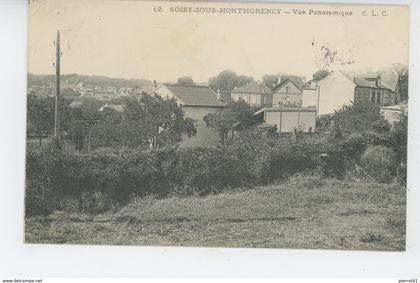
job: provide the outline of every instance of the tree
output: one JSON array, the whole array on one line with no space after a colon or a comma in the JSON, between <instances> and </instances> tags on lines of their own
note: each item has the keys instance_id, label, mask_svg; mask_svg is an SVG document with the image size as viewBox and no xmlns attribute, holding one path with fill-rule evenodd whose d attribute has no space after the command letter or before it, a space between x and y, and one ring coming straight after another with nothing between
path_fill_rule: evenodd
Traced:
<instances>
[{"instance_id":1,"label":"tree","mask_svg":"<svg viewBox=\"0 0 420 283\"><path fill-rule=\"evenodd\" d=\"M320 80L327 76L330 72L327 70L321 69L323 70L319 70L315 72L312 76L314 80Z\"/></svg>"},{"instance_id":2,"label":"tree","mask_svg":"<svg viewBox=\"0 0 420 283\"><path fill-rule=\"evenodd\" d=\"M177 83L181 85L190 86L196 85L195 84L195 83L191 77L185 76L183 77L181 77L177 79Z\"/></svg>"},{"instance_id":3,"label":"tree","mask_svg":"<svg viewBox=\"0 0 420 283\"><path fill-rule=\"evenodd\" d=\"M234 72L230 70L225 70L221 72L216 76L209 79L209 86L212 90L216 92L219 90L223 93L231 93L234 87L240 87L254 80L252 79L254 78L241 75L239 76Z\"/></svg>"},{"instance_id":4,"label":"tree","mask_svg":"<svg viewBox=\"0 0 420 283\"><path fill-rule=\"evenodd\" d=\"M133 148L148 148L146 147L156 148L170 145L174 145L182 141L182 136L186 135L190 137L196 134L196 130L193 119L186 117L184 112L174 99L165 100L158 96L155 97L144 95L139 98L130 97L125 100L124 105L124 112L120 113L111 111L105 115L102 121L95 126L92 132L93 137L98 146L128 147Z\"/></svg>"},{"instance_id":5,"label":"tree","mask_svg":"<svg viewBox=\"0 0 420 283\"><path fill-rule=\"evenodd\" d=\"M54 129L55 99L54 97L38 97L33 95L29 95L27 101L27 113L28 133L37 135L39 139L39 145L43 144L42 143L42 136L47 135L51 135ZM63 130L67 130L72 120L72 115L69 106L71 100L61 99L59 107L60 107L60 115L61 125Z\"/></svg>"},{"instance_id":6,"label":"tree","mask_svg":"<svg viewBox=\"0 0 420 283\"><path fill-rule=\"evenodd\" d=\"M379 108L378 106L369 103L359 102L354 102L349 105L345 105L340 109L330 116L334 122L334 126L339 129L345 131L366 131L371 130L378 125L381 119Z\"/></svg>"},{"instance_id":7,"label":"tree","mask_svg":"<svg viewBox=\"0 0 420 283\"><path fill-rule=\"evenodd\" d=\"M220 138L220 142L226 145L228 141L228 137L229 131L232 131L232 137L235 129L242 130L247 128L253 124L253 112L250 106L246 102L242 101L231 101L221 112L215 113L210 113L206 115L203 119L206 123L207 127L215 129L219 132Z\"/></svg>"}]
</instances>

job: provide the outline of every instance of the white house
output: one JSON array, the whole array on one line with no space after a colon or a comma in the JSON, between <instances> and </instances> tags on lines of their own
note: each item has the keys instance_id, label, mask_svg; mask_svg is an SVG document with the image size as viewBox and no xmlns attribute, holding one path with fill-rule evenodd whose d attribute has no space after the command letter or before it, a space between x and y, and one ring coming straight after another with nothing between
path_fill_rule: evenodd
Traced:
<instances>
[{"instance_id":1,"label":"white house","mask_svg":"<svg viewBox=\"0 0 420 283\"><path fill-rule=\"evenodd\" d=\"M398 74L391 74L386 80L382 80L381 74L357 74L349 72L339 71L334 71L313 85L318 88L318 114L320 115L333 113L344 105L349 104L353 101L359 101L376 104L382 106L390 105L396 103L399 97L398 78Z\"/></svg>"}]
</instances>

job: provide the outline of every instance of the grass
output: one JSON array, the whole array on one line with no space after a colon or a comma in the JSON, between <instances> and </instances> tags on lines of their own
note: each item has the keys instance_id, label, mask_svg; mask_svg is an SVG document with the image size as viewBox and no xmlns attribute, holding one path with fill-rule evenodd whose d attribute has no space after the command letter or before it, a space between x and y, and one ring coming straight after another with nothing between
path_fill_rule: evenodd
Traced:
<instances>
[{"instance_id":1,"label":"grass","mask_svg":"<svg viewBox=\"0 0 420 283\"><path fill-rule=\"evenodd\" d=\"M405 188L396 184L380 184L372 182L346 182L334 180L324 180L314 176L294 176L283 182L273 185L244 190L235 190L208 196L172 197L165 199L157 199L152 197L132 200L129 204L118 211L95 215L58 212L46 217L26 218L26 242L31 243L102 244L121 245L188 246L223 247L294 248L319 249L386 250L405 250L405 216L406 194Z\"/></svg>"}]
</instances>

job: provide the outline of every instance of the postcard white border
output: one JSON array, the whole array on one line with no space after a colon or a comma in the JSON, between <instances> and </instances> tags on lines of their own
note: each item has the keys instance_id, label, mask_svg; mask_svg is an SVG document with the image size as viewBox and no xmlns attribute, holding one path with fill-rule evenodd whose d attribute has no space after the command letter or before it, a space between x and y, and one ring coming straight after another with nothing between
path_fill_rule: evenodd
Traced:
<instances>
[{"instance_id":1,"label":"postcard white border","mask_svg":"<svg viewBox=\"0 0 420 283\"><path fill-rule=\"evenodd\" d=\"M420 241L420 193L418 187L420 183L420 152L416 146L420 140L420 94L420 2L416 1L317 1L285 1L291 3L403 4L410 4L410 51L409 150L408 167L409 185L407 209L408 213L407 252L375 252L269 249L181 248L170 248L123 246L32 245L23 244L23 214L24 168L26 90L27 0L1 0L0 5L0 126L1 132L0 145L0 277L104 277L232 277L270 277L274 276L293 277L393 277L398 278L419 277ZM285 2L283 1L258 1L262 2Z\"/></svg>"}]
</instances>

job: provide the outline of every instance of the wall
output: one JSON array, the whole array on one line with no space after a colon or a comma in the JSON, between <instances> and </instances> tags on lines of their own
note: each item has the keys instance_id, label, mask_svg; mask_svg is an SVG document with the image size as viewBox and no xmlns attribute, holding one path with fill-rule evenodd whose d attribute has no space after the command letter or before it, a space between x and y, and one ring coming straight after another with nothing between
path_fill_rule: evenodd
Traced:
<instances>
[{"instance_id":1,"label":"wall","mask_svg":"<svg viewBox=\"0 0 420 283\"><path fill-rule=\"evenodd\" d=\"M186 116L191 118L195 120L195 124L197 131L197 135L190 138L185 135L180 145L182 147L186 147L203 145L208 144L216 144L220 141L220 137L218 131L212 128L208 128L206 124L203 120L203 117L209 113L215 113L219 112L224 108L220 107L212 107L190 106L183 106L183 110L185 111Z\"/></svg>"},{"instance_id":2,"label":"wall","mask_svg":"<svg viewBox=\"0 0 420 283\"><path fill-rule=\"evenodd\" d=\"M318 101L318 93L317 89L303 89L302 100L302 107L317 107Z\"/></svg>"},{"instance_id":3,"label":"wall","mask_svg":"<svg viewBox=\"0 0 420 283\"><path fill-rule=\"evenodd\" d=\"M215 113L222 110L222 107L191 106L182 106L183 109L187 117L194 119L197 132L196 136L190 137L184 135L183 140L180 145L182 147L186 147L202 145L207 144L214 144L218 143L220 139L218 131L212 128L208 128L206 124L203 120L203 117L209 113ZM173 98L174 96L172 92L165 86L162 86L155 92L159 95L164 98Z\"/></svg>"},{"instance_id":4,"label":"wall","mask_svg":"<svg viewBox=\"0 0 420 283\"><path fill-rule=\"evenodd\" d=\"M252 106L262 106L263 104L262 99L262 95L260 94L242 93L232 93L231 96L232 100L237 101L241 99L245 101L247 103ZM252 101L251 97L255 98L254 99L254 101Z\"/></svg>"},{"instance_id":5,"label":"wall","mask_svg":"<svg viewBox=\"0 0 420 283\"><path fill-rule=\"evenodd\" d=\"M320 94L319 101L319 115L330 114L334 113L334 111L340 109L343 105L348 104L354 99L355 85L354 83L341 73L338 71L336 71L319 81L319 90Z\"/></svg>"},{"instance_id":6,"label":"wall","mask_svg":"<svg viewBox=\"0 0 420 283\"><path fill-rule=\"evenodd\" d=\"M279 110L273 111L265 111L265 123L270 124L277 125L277 130L280 132L293 132L297 129L301 128L304 132L315 131L316 117L316 111L306 111L298 110L294 111L286 110Z\"/></svg>"}]
</instances>

